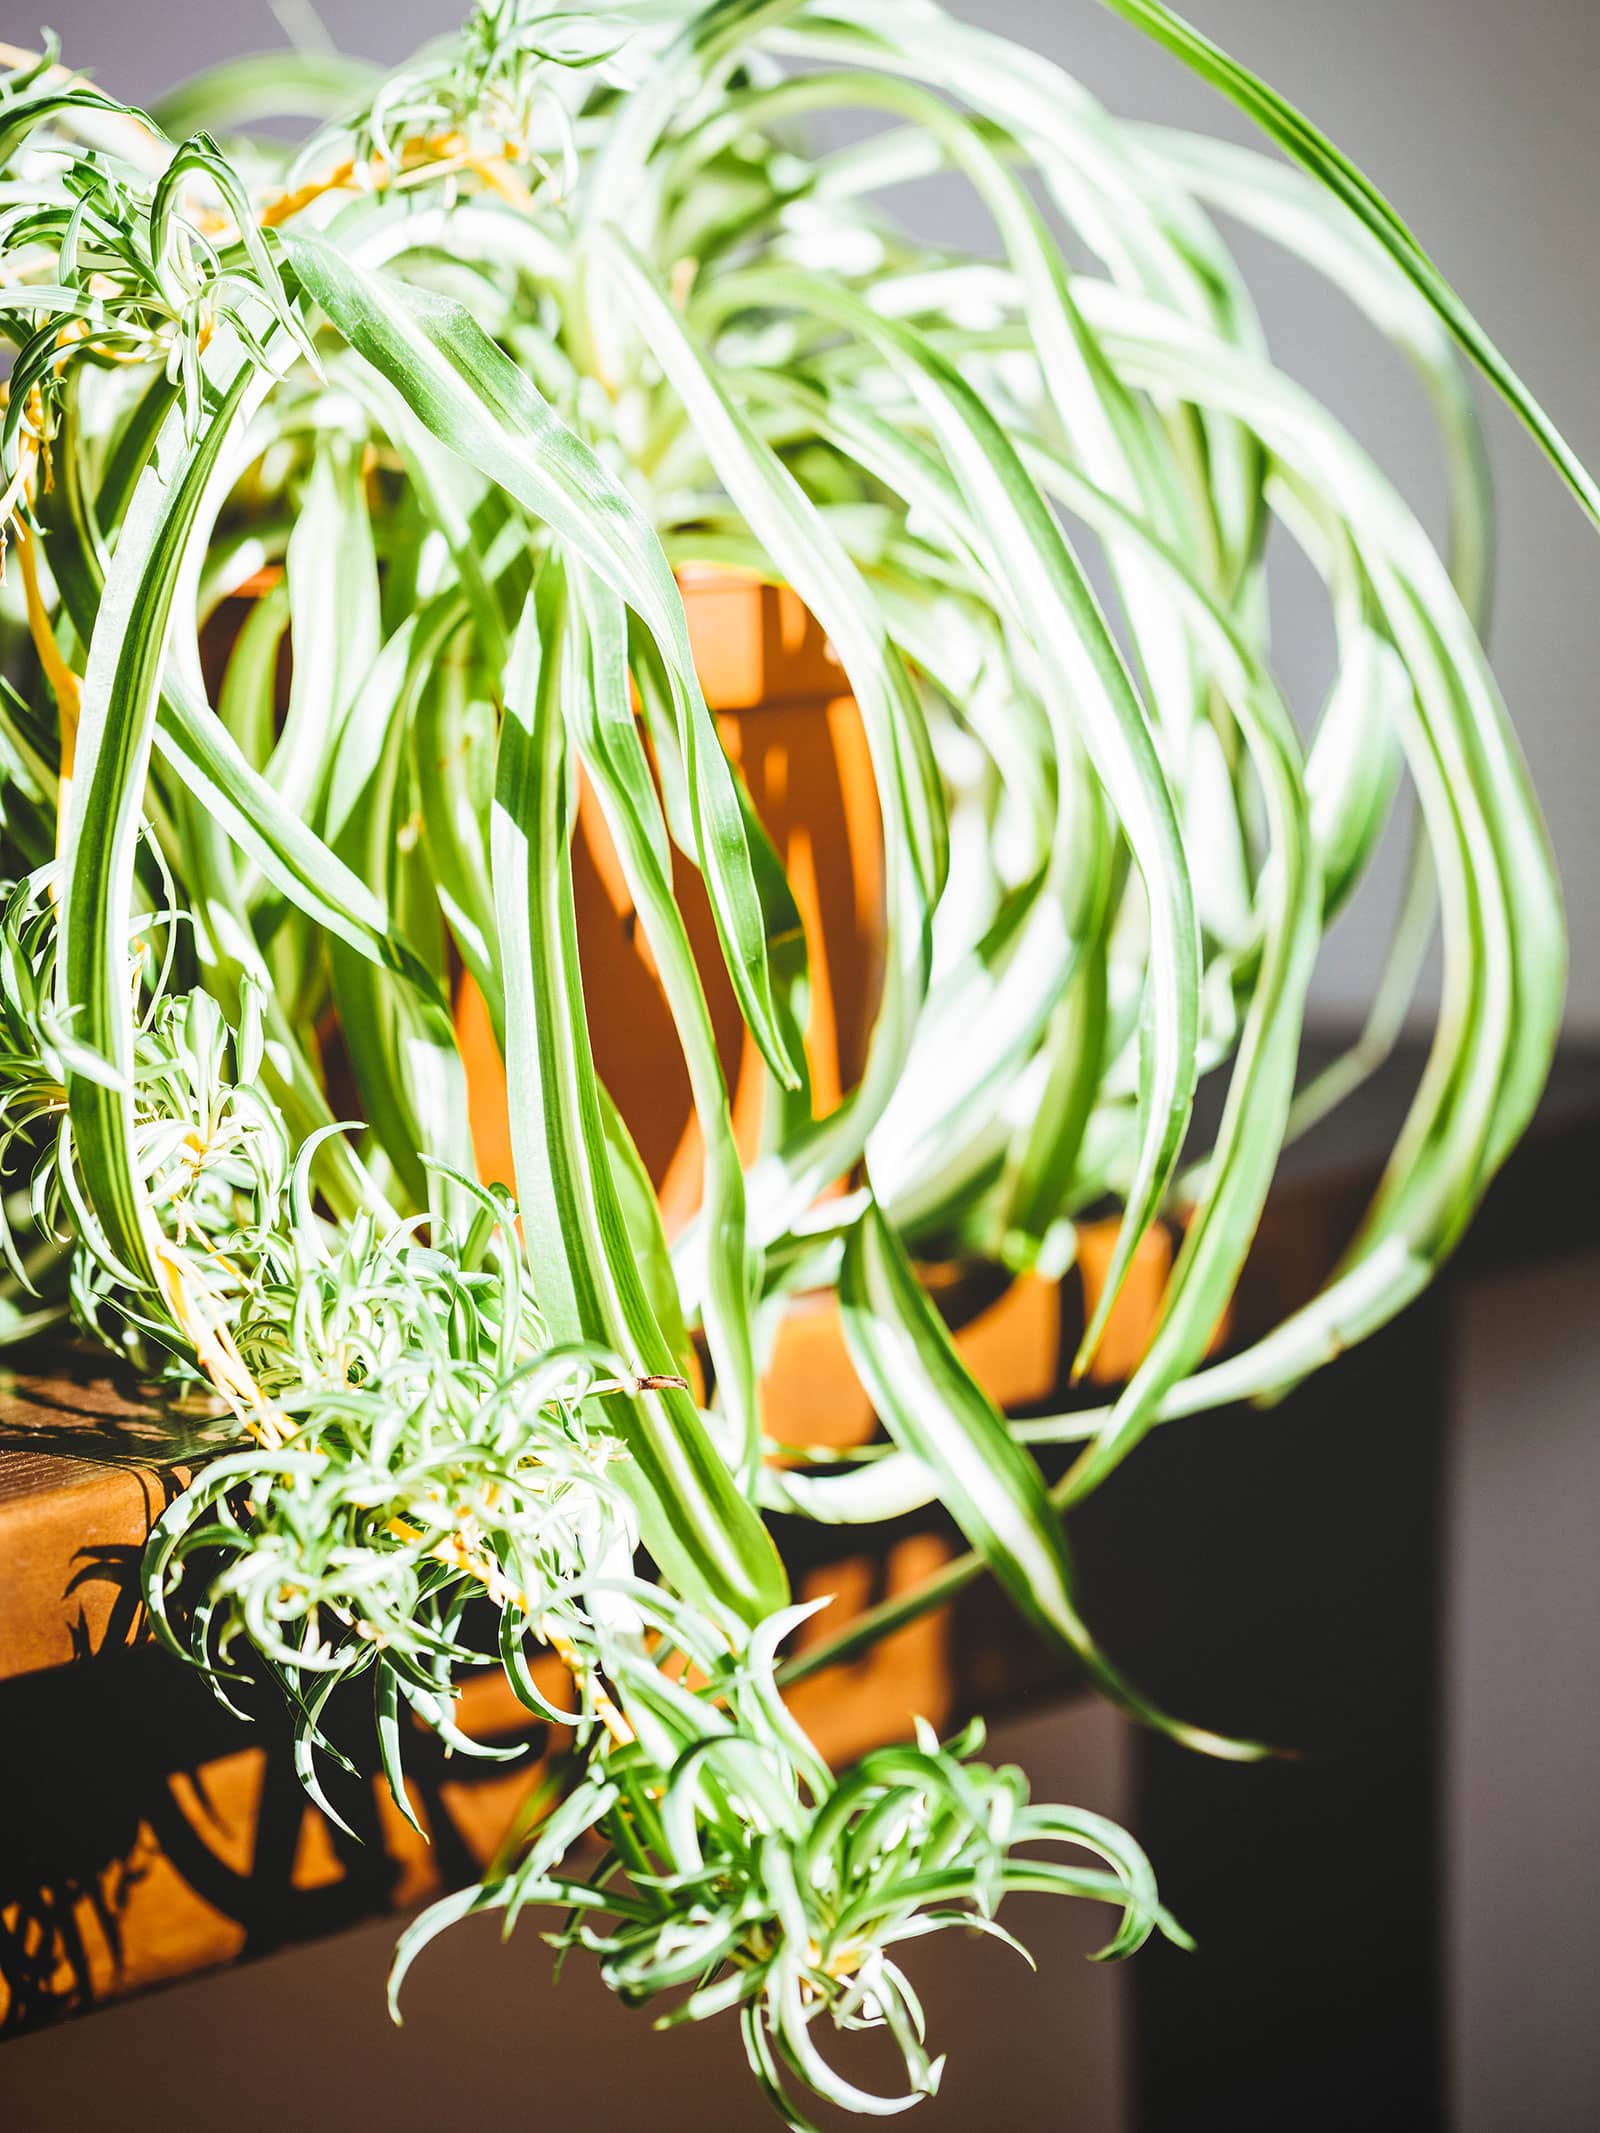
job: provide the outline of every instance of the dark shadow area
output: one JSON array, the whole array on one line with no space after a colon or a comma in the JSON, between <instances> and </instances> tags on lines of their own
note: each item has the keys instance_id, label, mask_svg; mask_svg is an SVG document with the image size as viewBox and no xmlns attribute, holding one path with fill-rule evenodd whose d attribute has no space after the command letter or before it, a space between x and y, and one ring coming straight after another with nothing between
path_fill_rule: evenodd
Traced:
<instances>
[{"instance_id":1,"label":"dark shadow area","mask_svg":"<svg viewBox=\"0 0 1600 2133\"><path fill-rule=\"evenodd\" d=\"M1198 1724L1288 1750L1288 1756L1246 1766L1196 1755L1146 1731L1136 1737L1132 1824L1160 1868L1163 1896L1199 1944L1192 1955L1159 1944L1144 1951L1132 1975L1135 2124L1140 2133L1350 2133L1431 2133L1444 2125L1439 1693L1442 1432L1447 1378L1445 1295L1439 1294L1274 1411L1225 1413L1198 1427L1162 1432L1072 1521L1089 1621L1145 1692Z\"/></svg>"},{"instance_id":2,"label":"dark shadow area","mask_svg":"<svg viewBox=\"0 0 1600 2133\"><path fill-rule=\"evenodd\" d=\"M354 1835L316 1818L330 1852L311 1886L297 1872L309 1808L293 1766L290 1724L264 1684L253 1699L261 1715L246 1725L222 1706L200 1675L152 1646L98 1658L90 1674L69 1666L0 1686L0 1976L7 2002L0 2033L18 2033L87 2009L99 1996L86 1930L96 1928L120 1967L124 1919L143 1882L154 1873L180 1886L162 1902L186 1918L211 1912L220 1952L247 1957L340 1930L392 1907L404 1867L391 1853L375 1786L324 1766L325 1790ZM478 1873L476 1854L445 1792L503 1780L505 1766L447 1757L435 1737L418 1729L406 1748L412 1800L431 1835L436 1873L455 1886ZM326 1728L334 1744L365 1764L373 1762L370 1701L355 1690L330 1704ZM494 1746L525 1739L531 1758L543 1745L544 1729L531 1720L523 1733L485 1734ZM240 1774L237 1760L253 1750L261 1768ZM214 1796L222 1775L231 1789L226 1812Z\"/></svg>"}]
</instances>

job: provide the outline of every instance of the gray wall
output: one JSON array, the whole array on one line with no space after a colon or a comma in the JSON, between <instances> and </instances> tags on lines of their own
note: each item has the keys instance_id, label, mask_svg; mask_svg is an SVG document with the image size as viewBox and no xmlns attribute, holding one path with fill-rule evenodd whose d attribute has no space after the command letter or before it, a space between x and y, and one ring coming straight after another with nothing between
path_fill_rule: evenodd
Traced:
<instances>
[{"instance_id":1,"label":"gray wall","mask_svg":"<svg viewBox=\"0 0 1600 2133\"><path fill-rule=\"evenodd\" d=\"M1600 466L1600 397L1594 388L1592 351L1600 337L1600 281L1589 233L1600 155L1592 108L1600 71L1600 6L1579 0L1187 0L1189 16L1306 107L1387 190L1592 464ZM1571 1027L1600 1032L1600 853L1589 822L1599 752L1592 696L1600 654L1600 547L1517 427L1496 409L1491 428L1505 547L1495 658L1551 821L1574 924ZM1375 350L1334 301L1267 251L1245 246L1280 360L1323 394L1425 505L1437 505L1437 472L1419 396L1399 365ZM226 55L283 41L270 0L6 0L10 34L22 35L36 6L61 33L67 56L134 101L154 97L177 76ZM1114 110L1248 136L1244 122L1090 0L956 0L956 11L1029 42L1076 71ZM395 59L460 13L465 0L319 0L318 12L340 43ZM1318 977L1317 1006L1331 1017L1357 1012L1372 976L1389 875L1330 939ZM1291 593L1282 607L1277 656L1293 698L1314 705L1325 679L1326 640L1311 608ZM942 234L983 241L977 213L942 192L926 212L960 221ZM300 0L280 0L286 20Z\"/></svg>"},{"instance_id":2,"label":"gray wall","mask_svg":"<svg viewBox=\"0 0 1600 2133\"><path fill-rule=\"evenodd\" d=\"M1465 1296L1458 1319L1447 1523L1450 1539L1445 1677L1445 1766L1452 1776L1445 1826L1453 2068L1458 2133L1584 2133L1600 2124L1600 2052L1594 2037L1593 1996L1600 1969L1600 1913L1594 1900L1600 1863L1600 1701L1595 1692L1595 1654L1600 1645L1600 1578L1592 1535L1600 1488L1600 1441L1594 1399L1600 1352L1592 1321L1600 1261L1592 1256L1555 1269L1479 1284Z\"/></svg>"}]
</instances>

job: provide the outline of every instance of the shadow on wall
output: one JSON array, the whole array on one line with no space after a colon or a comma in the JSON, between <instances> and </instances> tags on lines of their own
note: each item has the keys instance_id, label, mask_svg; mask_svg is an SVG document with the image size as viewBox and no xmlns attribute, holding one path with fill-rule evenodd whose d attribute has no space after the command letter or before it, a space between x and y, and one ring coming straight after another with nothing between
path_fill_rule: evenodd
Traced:
<instances>
[{"instance_id":1,"label":"shadow on wall","mask_svg":"<svg viewBox=\"0 0 1600 2133\"><path fill-rule=\"evenodd\" d=\"M380 1786L322 1768L331 1799L349 1826L344 1832L311 1810L295 1773L290 1728L276 1700L258 1696L262 1722L242 1727L197 1674L147 1646L94 1659L91 1695L77 1665L22 1678L0 1689L0 1722L13 1751L0 1756L0 1825L10 1834L0 1852L0 2040L22 2035L194 1966L256 1956L417 1900L444 1879L454 1886L475 1877L518 1792L531 1782L529 1767L447 1759L437 1738L419 1728L408 1746L407 1781L434 1840L430 1851L404 1827ZM359 1697L334 1707L330 1737L370 1731L370 1715ZM97 2024L60 2039L72 2061L96 2055ZM16 2044L9 2044L0 2078L0 2122L7 2123ZM545 1730L518 1710L512 1722L537 1751ZM485 1741L505 1746L513 1736L485 1730Z\"/></svg>"}]
</instances>

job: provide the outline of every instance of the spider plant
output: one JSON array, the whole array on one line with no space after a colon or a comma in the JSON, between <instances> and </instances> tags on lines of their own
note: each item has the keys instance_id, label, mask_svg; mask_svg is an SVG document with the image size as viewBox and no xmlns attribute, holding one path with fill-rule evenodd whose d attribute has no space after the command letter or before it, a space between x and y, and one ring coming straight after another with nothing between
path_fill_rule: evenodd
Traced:
<instances>
[{"instance_id":1,"label":"spider plant","mask_svg":"<svg viewBox=\"0 0 1600 2133\"><path fill-rule=\"evenodd\" d=\"M322 59L229 67L146 118L40 53L0 86L0 322L12 349L0 476L13 561L4 610L0 1116L10 1337L67 1313L148 1371L214 1393L239 1435L159 1522L144 1570L152 1621L228 1695L249 1652L282 1682L316 1793L328 1697L360 1676L373 1693L377 1755L402 1806L406 1709L469 1754L453 1713L462 1674L489 1665L572 1742L481 1887L429 1914L401 1954L466 1908L553 1904L625 1999L677 1993L668 2021L738 2009L754 2075L792 2126L797 2085L861 2111L899 2109L937 2081L899 1944L954 1923L987 1931L1014 1886L1109 1902L1117 1955L1174 1926L1132 1841L926 1734L836 1777L784 1709L779 1644L797 1619L763 1513L869 1523L942 1499L973 1552L787 1667L822 1666L985 1571L1125 1709L1213 1754L1262 1753L1156 1711L1099 1649L1079 1609L1062 1518L1159 1424L1284 1391L1414 1298L1456 1242L1539 1097L1561 1015L1564 933L1546 836L1477 634L1490 576L1483 461L1462 350L1502 389L1594 516L1592 482L1392 210L1309 122L1154 0L1110 4L1247 110L1289 161L1112 118L1076 81L922 0L483 0L466 27L386 78ZM829 635L862 712L881 811L887 896L884 990L861 1080L819 1116L804 1064L808 964L794 900L700 691L675 572L722 564L792 587ZM1121 1225L1082 1366L1150 1224L1182 1209L1186 1233L1142 1364L1110 1406L1011 1425L967 1373L916 1275L918 1259L959 1253L1058 1274L1108 1198ZM1207 1361L1285 1143L1346 1095L1394 1039L1436 927L1444 977L1429 1062L1365 1223L1322 1291L1262 1339ZM570 861L578 776L596 793L669 1002L705 1143L701 1213L672 1247L589 1047ZM1437 413L1452 502L1448 557L1352 436L1275 365L1214 215L1256 226L1328 276L1415 364ZM766 1441L757 1382L789 1297L829 1287L885 1434L855 1460ZM1414 794L1410 884L1362 1041L1328 1072L1297 1083L1305 992L1322 936L1357 889ZM1277 528L1326 584L1339 678L1296 722L1272 678L1265 555ZM677 888L703 876L728 976L769 1080L764 1151L746 1168ZM448 985L464 967L487 1001L508 1081L518 1196L476 1178ZM971 186L995 231L982 260L913 240L893 218L896 188L942 170ZM905 2060L900 2095L863 2093L818 2051L822 2022L887 2029ZM273 574L209 691L200 634L268 565ZM324 121L293 151L247 130L285 100ZM329 1095L329 1029L349 1055L361 1124ZM1215 1133L1191 1125L1201 1076L1226 1084ZM847 116L852 146L808 145L823 114ZM1048 1488L1033 1445L1081 1447Z\"/></svg>"}]
</instances>

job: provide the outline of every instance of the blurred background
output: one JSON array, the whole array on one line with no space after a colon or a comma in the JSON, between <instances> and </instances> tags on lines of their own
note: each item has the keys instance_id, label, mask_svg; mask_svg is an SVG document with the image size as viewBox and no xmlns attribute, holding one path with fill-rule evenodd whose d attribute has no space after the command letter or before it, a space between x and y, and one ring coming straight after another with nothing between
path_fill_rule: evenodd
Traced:
<instances>
[{"instance_id":1,"label":"blurred background","mask_svg":"<svg viewBox=\"0 0 1600 2133\"><path fill-rule=\"evenodd\" d=\"M1037 1978L982 1949L938 1948L925 1964L931 2021L953 2057L944 2093L916 2122L930 2133L993 2123L1103 2133L1188 2127L1455 2126L1467 2133L1582 2133L1600 2123L1600 2054L1590 2002L1600 1971L1600 1706L1592 1686L1600 1613L1592 1512L1600 1503L1600 1433L1591 1426L1600 1367L1592 1255L1541 1272L1460 1284L1425 1336L1443 1342L1448 1398L1426 1425L1438 1454L1419 1486L1436 1515L1439 1780L1416 1836L1441 1863L1442 1918L1393 1918L1391 1933L1440 1935L1438 2004L1415 2016L1345 1974L1330 1990L1326 2033L1284 2059L1245 1983L1204 2000L1230 2030L1233 2086L1185 2089L1183 2067L1142 2064L1127 1977L1069 1960L1090 1946L1087 1923L1043 1908L1017 1921L1041 1961ZM667 2133L762 2126L761 2108L720 2079L732 2035L651 2037L575 1967L553 1994L532 1927L505 1954L481 1921L439 1946L415 1975L405 2032L388 2031L379 1990L391 1933L382 1925L14 2044L0 2056L0 2121L24 2133L101 2123L121 2128L440 2123L651 2125ZM1600 465L1600 273L1591 236L1599 166L1600 8L1584 0L1189 0L1189 16L1313 115L1389 195L1592 467ZM1591 821L1600 750L1594 700L1600 657L1600 544L1512 418L1485 398L1502 540L1492 653L1549 817L1566 887L1573 938L1569 1028L1580 1066L1600 1034L1600 849ZM1276 357L1350 424L1438 526L1442 486L1423 402L1409 375L1311 277L1238 234ZM137 104L211 62L315 31L299 0L6 0L4 35L28 44L43 6L70 62ZM954 11L1048 52L1120 113L1252 139L1241 118L1089 0L955 0ZM1143 1789L1121 1721L1082 1705L1017 1719L995 1745L1028 1768L1037 1789L1140 1823ZM1366 2027L1436 2022L1449 2100L1380 2082L1352 2112L1339 2072ZM460 0L319 0L317 19L344 49L391 61L457 18ZM1392 880L1383 878L1339 925L1318 972L1313 1014L1330 1029L1350 1024L1366 1000ZM1275 612L1278 664L1292 702L1319 703L1332 655L1311 590L1287 581ZM1232 1912L1213 1921L1178 1906L1203 1943L1244 1931L1267 1855L1252 1858L1242 1774L1223 1772ZM952 187L930 186L908 210L930 235L985 247L979 209ZM1358 1587L1370 1569L1358 1516L1342 1572ZM1204 1853L1210 1783L1183 1841ZM1569 1190L1592 1201L1599 1179L1573 1175Z\"/></svg>"}]
</instances>

